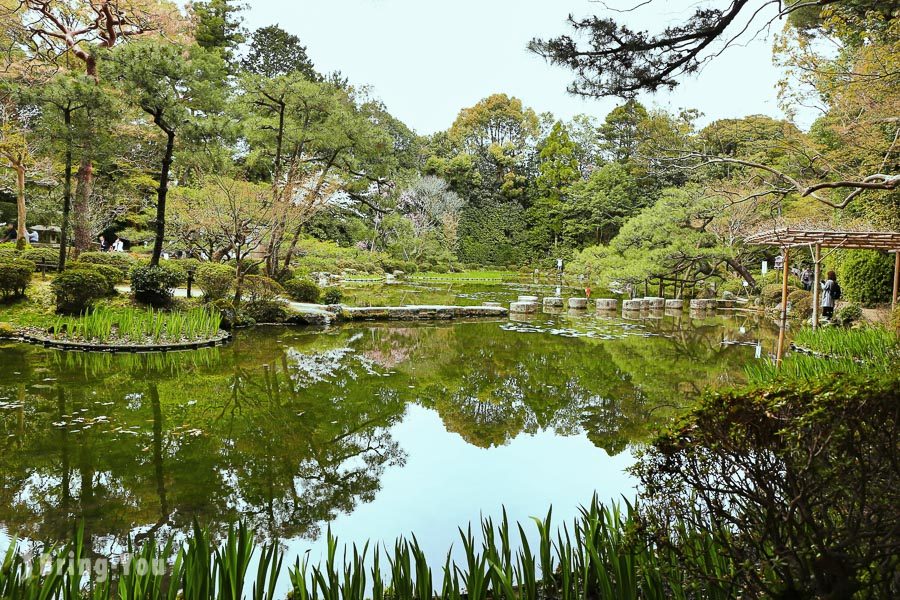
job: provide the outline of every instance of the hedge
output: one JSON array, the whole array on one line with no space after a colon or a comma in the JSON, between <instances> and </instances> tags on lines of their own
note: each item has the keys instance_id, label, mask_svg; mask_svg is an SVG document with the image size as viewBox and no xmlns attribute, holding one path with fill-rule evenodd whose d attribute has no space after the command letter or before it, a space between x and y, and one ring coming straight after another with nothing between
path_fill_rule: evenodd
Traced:
<instances>
[{"instance_id":1,"label":"hedge","mask_svg":"<svg viewBox=\"0 0 900 600\"><path fill-rule=\"evenodd\" d=\"M128 254L121 252L83 252L78 257L78 262L83 263L98 264L116 267L121 271L123 280L128 275L130 270L135 266L137 261Z\"/></svg>"},{"instance_id":2,"label":"hedge","mask_svg":"<svg viewBox=\"0 0 900 600\"><path fill-rule=\"evenodd\" d=\"M892 284L894 264L893 257L885 253L868 250L847 250L841 256L837 270L838 280L843 292L842 299L860 303L865 306L869 306L884 302L889 302L892 290Z\"/></svg>"}]
</instances>

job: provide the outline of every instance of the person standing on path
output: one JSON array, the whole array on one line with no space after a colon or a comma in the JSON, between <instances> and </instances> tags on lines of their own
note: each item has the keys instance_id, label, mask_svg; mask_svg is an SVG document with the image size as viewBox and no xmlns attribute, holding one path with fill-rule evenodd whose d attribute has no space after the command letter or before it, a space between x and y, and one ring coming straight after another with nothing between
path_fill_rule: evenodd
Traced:
<instances>
[{"instance_id":1,"label":"person standing on path","mask_svg":"<svg viewBox=\"0 0 900 600\"><path fill-rule=\"evenodd\" d=\"M836 275L834 271L828 271L826 280L822 285L822 299L821 304L823 317L831 319L834 312L835 303L840 297L840 287L837 283L836 279Z\"/></svg>"}]
</instances>

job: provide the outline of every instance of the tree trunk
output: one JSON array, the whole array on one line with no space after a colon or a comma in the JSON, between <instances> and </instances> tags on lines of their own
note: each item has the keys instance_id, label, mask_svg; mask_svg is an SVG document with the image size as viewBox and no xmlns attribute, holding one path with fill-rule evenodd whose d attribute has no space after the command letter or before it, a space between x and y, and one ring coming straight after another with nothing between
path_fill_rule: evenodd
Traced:
<instances>
[{"instance_id":1,"label":"tree trunk","mask_svg":"<svg viewBox=\"0 0 900 600\"><path fill-rule=\"evenodd\" d=\"M157 207L155 223L155 228L156 232L153 251L150 263L151 266L158 266L161 255L164 241L165 229L165 215L169 173L173 155L174 147L175 134L174 130L166 131L167 139L165 153L162 162L158 189L157 192Z\"/></svg>"},{"instance_id":2,"label":"tree trunk","mask_svg":"<svg viewBox=\"0 0 900 600\"><path fill-rule=\"evenodd\" d=\"M25 167L20 163L15 166L17 185L17 248L23 249L28 242L26 227L25 183Z\"/></svg>"},{"instance_id":3,"label":"tree trunk","mask_svg":"<svg viewBox=\"0 0 900 600\"><path fill-rule=\"evenodd\" d=\"M733 268L736 271L743 277L750 287L756 287L756 283L755 279L751 273L738 261L730 258L726 260L727 264Z\"/></svg>"},{"instance_id":4,"label":"tree trunk","mask_svg":"<svg viewBox=\"0 0 900 600\"><path fill-rule=\"evenodd\" d=\"M86 154L82 159L76 175L77 183L73 207L74 211L73 228L74 246L75 254L89 250L93 239L89 217L90 198L92 193L93 183L93 164Z\"/></svg>"},{"instance_id":5,"label":"tree trunk","mask_svg":"<svg viewBox=\"0 0 900 600\"><path fill-rule=\"evenodd\" d=\"M67 109L64 113L64 120L67 132L64 179L63 202L63 207L58 265L58 271L61 272L65 269L71 202L72 162L72 144L70 128L71 126L71 110Z\"/></svg>"}]
</instances>

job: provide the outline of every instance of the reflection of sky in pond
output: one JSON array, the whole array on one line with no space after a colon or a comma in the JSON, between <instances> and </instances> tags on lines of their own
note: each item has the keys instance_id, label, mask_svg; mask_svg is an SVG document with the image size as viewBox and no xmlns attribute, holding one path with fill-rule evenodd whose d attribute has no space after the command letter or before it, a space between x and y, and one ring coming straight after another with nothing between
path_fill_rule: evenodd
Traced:
<instances>
[{"instance_id":1,"label":"reflection of sky in pond","mask_svg":"<svg viewBox=\"0 0 900 600\"><path fill-rule=\"evenodd\" d=\"M691 318L687 313L643 320L562 312L523 319L449 323L363 323L325 329L268 328L239 331L232 344L206 352L115 356L61 352L13 343L0 343L0 531L0 550L8 544L8 536L64 538L73 517L84 518L97 552L124 541L129 533L181 536L195 517L221 534L223 524L244 516L260 531L286 540L289 562L307 548L318 559L326 523L343 541L391 540L414 531L435 565L441 563L451 542L458 548L456 527L506 508L512 521L545 514L552 503L556 522L570 520L595 491L603 499L632 496L632 482L624 472L633 448L690 403L690 396L707 386L741 382L743 365L754 359L755 343L771 348L774 333L752 318L738 315ZM517 296L518 289L474 290L492 300Z\"/></svg>"}]
</instances>

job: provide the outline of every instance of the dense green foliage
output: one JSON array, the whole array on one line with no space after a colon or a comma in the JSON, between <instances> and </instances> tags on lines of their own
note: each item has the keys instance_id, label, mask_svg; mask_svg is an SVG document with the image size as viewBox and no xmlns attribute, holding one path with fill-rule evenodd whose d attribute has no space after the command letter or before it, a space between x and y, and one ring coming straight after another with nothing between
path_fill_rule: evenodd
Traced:
<instances>
[{"instance_id":1,"label":"dense green foliage","mask_svg":"<svg viewBox=\"0 0 900 600\"><path fill-rule=\"evenodd\" d=\"M837 270L838 280L841 286L843 293L842 299L852 301L867 306L889 301L892 289L894 262L893 256L882 252L859 250L850 250L841 255Z\"/></svg>"},{"instance_id":2,"label":"dense green foliage","mask_svg":"<svg viewBox=\"0 0 900 600\"><path fill-rule=\"evenodd\" d=\"M650 532L676 549L682 546L681 526L704 527L711 535L722 561L737 566L730 579L732 597L894 597L900 590L894 574L900 566L900 539L896 534L900 516L894 508L900 500L900 473L895 462L900 414L900 383L895 372L880 377L828 377L804 384L796 381L753 389L709 394L680 426L658 440L644 453L634 471L641 483L640 506ZM687 561L683 567L687 578L703 576Z\"/></svg>"},{"instance_id":3,"label":"dense green foliage","mask_svg":"<svg viewBox=\"0 0 900 600\"><path fill-rule=\"evenodd\" d=\"M22 260L0 260L0 294L4 299L23 295L34 270L34 264L28 261Z\"/></svg>"}]
</instances>

